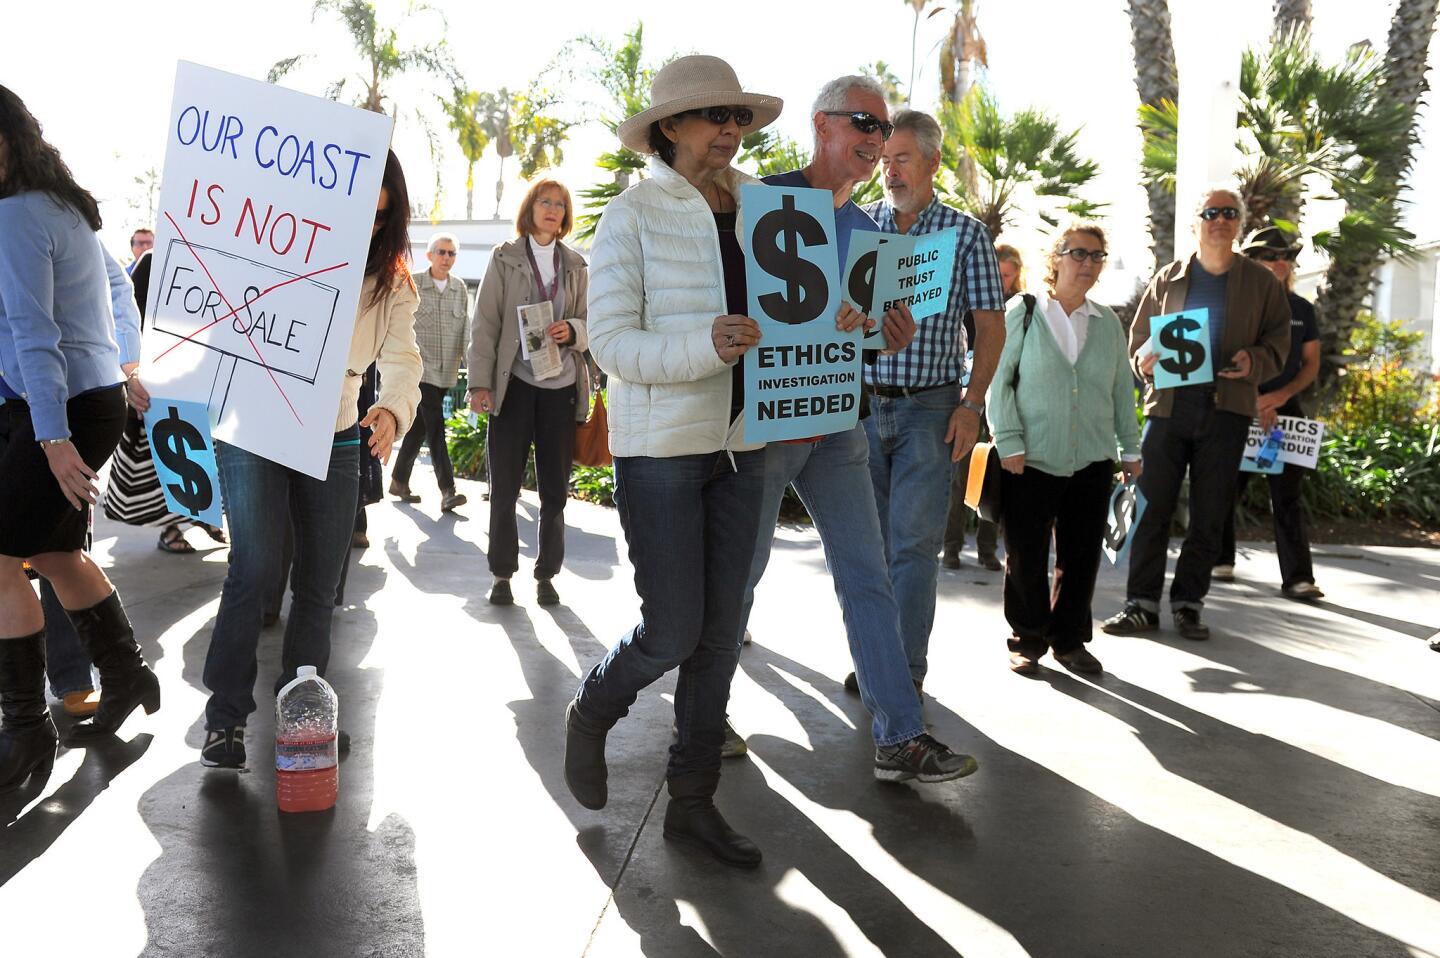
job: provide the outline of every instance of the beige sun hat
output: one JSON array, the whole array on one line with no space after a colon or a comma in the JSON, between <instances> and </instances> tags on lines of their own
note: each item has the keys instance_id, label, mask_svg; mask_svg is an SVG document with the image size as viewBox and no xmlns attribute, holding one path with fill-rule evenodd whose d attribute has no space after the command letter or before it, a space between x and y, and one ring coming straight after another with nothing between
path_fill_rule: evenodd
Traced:
<instances>
[{"instance_id":1,"label":"beige sun hat","mask_svg":"<svg viewBox=\"0 0 1440 958\"><path fill-rule=\"evenodd\" d=\"M781 113L783 102L779 97L744 92L732 67L720 58L704 55L690 55L675 60L658 71L652 79L650 108L626 119L619 126L617 131L623 146L642 154L654 153L649 144L649 129L652 123L689 110L715 106L744 106L754 110L754 122L743 129L746 134L759 130L775 121Z\"/></svg>"}]
</instances>

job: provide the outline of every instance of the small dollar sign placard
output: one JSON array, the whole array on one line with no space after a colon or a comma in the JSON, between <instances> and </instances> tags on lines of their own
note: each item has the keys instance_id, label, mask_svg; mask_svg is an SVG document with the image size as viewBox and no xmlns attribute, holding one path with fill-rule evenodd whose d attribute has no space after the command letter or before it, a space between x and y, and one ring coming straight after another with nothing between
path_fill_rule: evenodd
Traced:
<instances>
[{"instance_id":1,"label":"small dollar sign placard","mask_svg":"<svg viewBox=\"0 0 1440 958\"><path fill-rule=\"evenodd\" d=\"M1102 550L1111 563L1118 566L1126 561L1134 532L1145 510L1146 501L1137 484L1122 482L1117 485L1111 495L1106 525L1102 539Z\"/></svg>"},{"instance_id":2,"label":"small dollar sign placard","mask_svg":"<svg viewBox=\"0 0 1440 958\"><path fill-rule=\"evenodd\" d=\"M172 513L219 527L223 521L218 473L210 427L208 405L201 403L153 398L145 417L148 435L158 479Z\"/></svg>"},{"instance_id":3,"label":"small dollar sign placard","mask_svg":"<svg viewBox=\"0 0 1440 958\"><path fill-rule=\"evenodd\" d=\"M1170 314L1157 315L1151 318L1152 343L1158 358L1153 370L1154 385L1159 389L1206 384L1214 382L1213 362L1210 353L1209 308L1201 308Z\"/></svg>"},{"instance_id":4,"label":"small dollar sign placard","mask_svg":"<svg viewBox=\"0 0 1440 958\"><path fill-rule=\"evenodd\" d=\"M747 441L760 442L813 437L853 428L858 416L860 332L840 333L834 325L841 298L833 193L800 187L748 184L742 187L741 204L745 226L746 274L749 314L761 326L762 342L745 354L744 436Z\"/></svg>"}]
</instances>

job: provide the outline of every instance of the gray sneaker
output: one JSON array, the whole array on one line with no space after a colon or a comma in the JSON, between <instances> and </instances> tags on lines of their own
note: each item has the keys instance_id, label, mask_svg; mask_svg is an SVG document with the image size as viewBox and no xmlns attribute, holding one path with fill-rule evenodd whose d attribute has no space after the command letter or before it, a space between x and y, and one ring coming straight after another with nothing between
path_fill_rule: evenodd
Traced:
<instances>
[{"instance_id":1,"label":"gray sneaker","mask_svg":"<svg viewBox=\"0 0 1440 958\"><path fill-rule=\"evenodd\" d=\"M971 756L954 752L928 734L923 733L910 740L889 747L876 747L874 773L877 781L900 782L916 779L923 783L936 783L970 775L978 769L978 762Z\"/></svg>"}]
</instances>

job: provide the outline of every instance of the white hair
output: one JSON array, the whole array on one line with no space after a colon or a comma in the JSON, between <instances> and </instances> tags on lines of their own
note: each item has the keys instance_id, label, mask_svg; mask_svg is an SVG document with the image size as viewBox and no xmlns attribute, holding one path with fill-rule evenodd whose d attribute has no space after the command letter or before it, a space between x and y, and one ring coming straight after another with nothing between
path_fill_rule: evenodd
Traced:
<instances>
[{"instance_id":1,"label":"white hair","mask_svg":"<svg viewBox=\"0 0 1440 958\"><path fill-rule=\"evenodd\" d=\"M1243 234L1247 218L1247 207L1237 186L1231 182L1220 182L1208 186L1198 195L1194 213L1197 218L1200 212L1206 208L1210 196L1219 193L1229 195L1239 213L1237 222L1239 232Z\"/></svg>"},{"instance_id":2,"label":"white hair","mask_svg":"<svg viewBox=\"0 0 1440 958\"><path fill-rule=\"evenodd\" d=\"M900 109L893 118L894 132L909 130L914 137L918 146L927 160L940 153L943 139L943 133L937 121L931 116L923 112L909 109Z\"/></svg>"},{"instance_id":3,"label":"white hair","mask_svg":"<svg viewBox=\"0 0 1440 958\"><path fill-rule=\"evenodd\" d=\"M863 75L854 74L840 77L830 81L821 88L812 106L812 125L814 114L830 111L847 111L850 92L856 88L885 100L885 92L875 78ZM814 134L814 145L817 153L820 145L817 130Z\"/></svg>"},{"instance_id":4,"label":"white hair","mask_svg":"<svg viewBox=\"0 0 1440 958\"><path fill-rule=\"evenodd\" d=\"M440 232L431 236L427 243L427 252L434 252L437 244L442 241L449 241L452 245L456 247L457 253L460 245L457 238L453 233L447 232Z\"/></svg>"}]
</instances>

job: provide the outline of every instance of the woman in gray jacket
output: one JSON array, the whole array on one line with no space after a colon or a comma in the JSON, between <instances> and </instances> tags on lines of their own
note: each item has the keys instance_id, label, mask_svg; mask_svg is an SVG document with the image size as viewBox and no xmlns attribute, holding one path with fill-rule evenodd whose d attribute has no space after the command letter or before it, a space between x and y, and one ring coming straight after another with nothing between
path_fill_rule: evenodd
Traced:
<instances>
[{"instance_id":1,"label":"woman in gray jacket","mask_svg":"<svg viewBox=\"0 0 1440 958\"><path fill-rule=\"evenodd\" d=\"M540 502L539 551L534 571L538 604L548 606L561 601L552 581L564 559L564 511L573 461L575 428L588 414L589 380L583 353L589 347L586 326L588 283L585 259L561 242L573 225L573 207L569 191L555 180L543 179L530 186L516 219L518 238L494 250L477 298L467 357L470 404L475 413L488 415L487 448L490 477L489 568L495 580L489 598L491 605L513 604L510 579L518 569L517 502L530 450L534 446ZM558 351L558 365L547 361L545 339L521 345L521 313L549 304L551 320L543 333Z\"/></svg>"}]
</instances>

